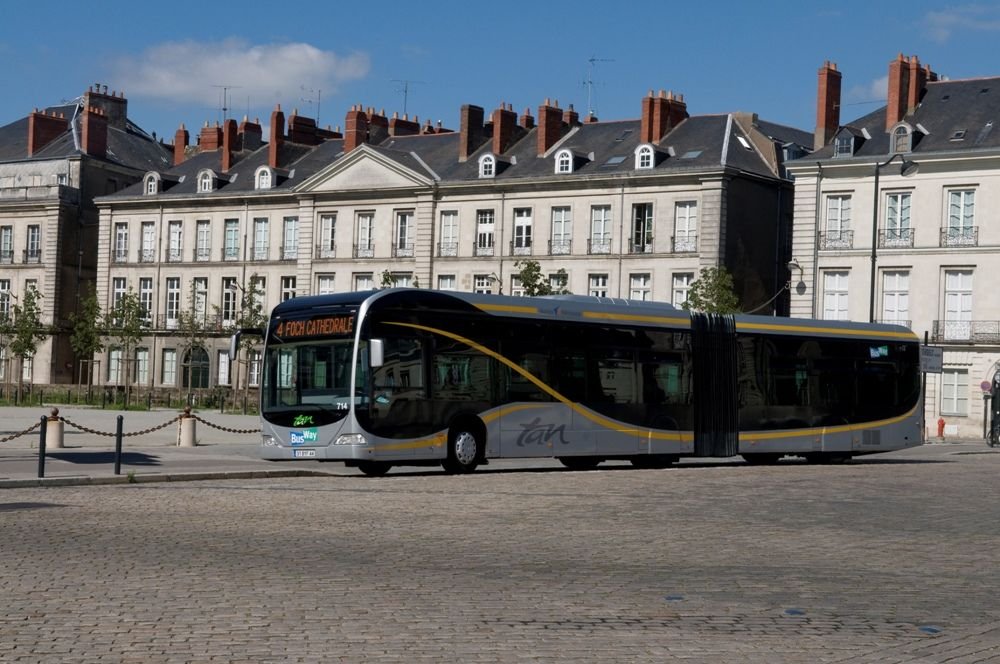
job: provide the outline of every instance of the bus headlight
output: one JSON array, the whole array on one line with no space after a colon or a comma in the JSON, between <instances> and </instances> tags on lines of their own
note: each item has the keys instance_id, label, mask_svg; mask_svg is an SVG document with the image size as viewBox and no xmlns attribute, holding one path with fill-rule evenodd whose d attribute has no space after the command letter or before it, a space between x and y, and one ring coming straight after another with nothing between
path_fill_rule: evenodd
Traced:
<instances>
[{"instance_id":1,"label":"bus headlight","mask_svg":"<svg viewBox=\"0 0 1000 664\"><path fill-rule=\"evenodd\" d=\"M342 434L335 439L334 444L337 445L366 445L367 443L365 437L361 434Z\"/></svg>"},{"instance_id":2,"label":"bus headlight","mask_svg":"<svg viewBox=\"0 0 1000 664\"><path fill-rule=\"evenodd\" d=\"M276 438L272 435L264 434L262 437L262 445L268 447L275 447L280 446Z\"/></svg>"}]
</instances>

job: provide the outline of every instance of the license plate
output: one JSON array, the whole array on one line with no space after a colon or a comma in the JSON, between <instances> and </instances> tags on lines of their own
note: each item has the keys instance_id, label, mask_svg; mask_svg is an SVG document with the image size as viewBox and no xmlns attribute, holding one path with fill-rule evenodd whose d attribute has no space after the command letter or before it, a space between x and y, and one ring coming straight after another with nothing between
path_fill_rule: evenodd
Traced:
<instances>
[{"instance_id":1,"label":"license plate","mask_svg":"<svg viewBox=\"0 0 1000 664\"><path fill-rule=\"evenodd\" d=\"M294 450L292 455L296 458L309 458L316 457L316 450L308 449L302 449L298 450Z\"/></svg>"}]
</instances>

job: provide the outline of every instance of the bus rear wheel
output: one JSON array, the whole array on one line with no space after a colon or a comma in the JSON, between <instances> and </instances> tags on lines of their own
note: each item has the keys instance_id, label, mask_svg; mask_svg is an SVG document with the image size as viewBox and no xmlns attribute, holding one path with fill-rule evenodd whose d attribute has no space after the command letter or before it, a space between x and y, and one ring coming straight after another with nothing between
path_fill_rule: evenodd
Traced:
<instances>
[{"instance_id":1,"label":"bus rear wheel","mask_svg":"<svg viewBox=\"0 0 1000 664\"><path fill-rule=\"evenodd\" d=\"M574 456L570 457L559 457L559 461L567 468L573 470L590 470L596 468L601 462L600 458L588 456Z\"/></svg>"},{"instance_id":2,"label":"bus rear wheel","mask_svg":"<svg viewBox=\"0 0 1000 664\"><path fill-rule=\"evenodd\" d=\"M358 469L365 475L371 477L380 477L385 475L392 467L388 462L368 461L359 461L357 464Z\"/></svg>"},{"instance_id":3,"label":"bus rear wheel","mask_svg":"<svg viewBox=\"0 0 1000 664\"><path fill-rule=\"evenodd\" d=\"M481 442L480 437L471 431L469 427L463 426L452 429L449 435L448 456L442 463L444 470L451 474L461 474L473 472L478 465L482 455Z\"/></svg>"}]
</instances>

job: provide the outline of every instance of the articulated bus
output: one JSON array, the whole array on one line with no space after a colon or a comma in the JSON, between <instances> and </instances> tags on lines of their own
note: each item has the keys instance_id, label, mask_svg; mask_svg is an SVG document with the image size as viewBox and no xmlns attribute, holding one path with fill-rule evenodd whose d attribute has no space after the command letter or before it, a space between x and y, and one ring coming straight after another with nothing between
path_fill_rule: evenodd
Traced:
<instances>
[{"instance_id":1,"label":"articulated bus","mask_svg":"<svg viewBox=\"0 0 1000 664\"><path fill-rule=\"evenodd\" d=\"M440 464L450 473L467 473L495 458L553 457L572 469L589 469L606 460L626 460L641 468L663 468L683 457L731 457L739 455L749 463L771 464L788 455L814 462L843 461L851 457L921 445L923 434L918 339L909 329L888 325L752 316L689 313L667 304L581 296L513 297L405 288L294 298L274 308L266 330L261 395L262 459L340 461L376 477L394 466Z\"/></svg>"}]
</instances>

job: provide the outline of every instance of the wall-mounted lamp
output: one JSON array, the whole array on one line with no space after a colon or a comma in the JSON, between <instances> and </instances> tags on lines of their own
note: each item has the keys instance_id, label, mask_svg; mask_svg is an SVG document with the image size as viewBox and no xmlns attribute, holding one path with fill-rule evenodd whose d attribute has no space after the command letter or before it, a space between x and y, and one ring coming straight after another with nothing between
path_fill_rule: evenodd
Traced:
<instances>
[{"instance_id":1,"label":"wall-mounted lamp","mask_svg":"<svg viewBox=\"0 0 1000 664\"><path fill-rule=\"evenodd\" d=\"M796 293L800 295L804 294L806 289L806 285L804 281L804 269L794 257L787 263L787 267L791 275L794 270L798 270L798 280L795 286ZM791 287L791 278L788 285Z\"/></svg>"}]
</instances>

